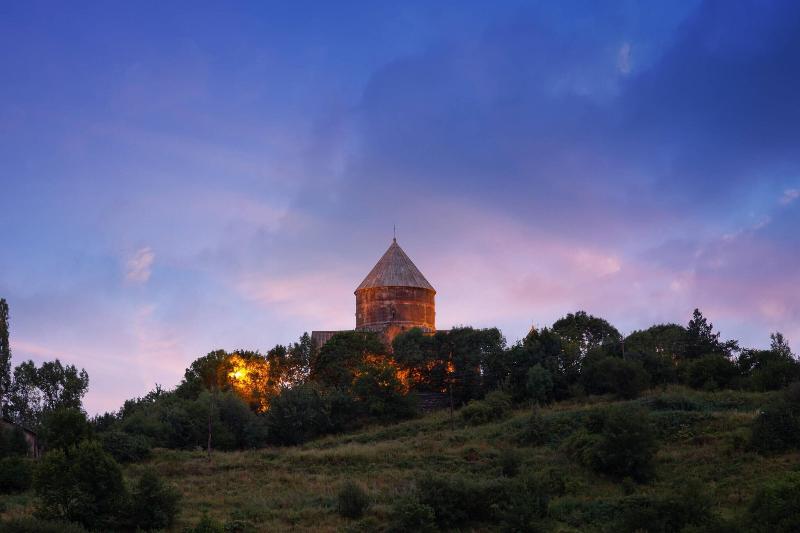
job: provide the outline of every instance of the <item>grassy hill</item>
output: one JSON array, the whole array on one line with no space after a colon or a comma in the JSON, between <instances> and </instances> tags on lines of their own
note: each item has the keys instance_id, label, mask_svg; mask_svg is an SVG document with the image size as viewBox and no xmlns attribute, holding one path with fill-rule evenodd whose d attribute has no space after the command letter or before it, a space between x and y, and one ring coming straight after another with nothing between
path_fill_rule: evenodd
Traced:
<instances>
[{"instance_id":1,"label":"grassy hill","mask_svg":"<svg viewBox=\"0 0 800 533\"><path fill-rule=\"evenodd\" d=\"M783 472L800 469L800 455L795 453L766 458L747 450L748 427L770 394L733 392L707 393L675 388L654 392L627 403L596 397L583 402L564 402L539 410L549 429L545 444L537 446L525 445L522 438L532 412L521 408L502 420L468 427L457 414L453 425L446 410L402 423L323 438L298 447L264 449L244 452L213 453L210 461L205 452L158 450L150 461L126 467L131 478L143 468L153 466L183 494L178 530L196 523L205 515L228 525L230 530L283 531L374 531L389 523L392 505L420 479L429 475L446 478L456 475L478 481L502 478L502 457L514 448L520 460L520 474L547 471L563 480L563 490L550 500L551 527L556 531L602 531L619 512L620 503L636 494L657 499L679 492L691 479L701 482L717 514L734 522L742 515L758 487ZM634 404L646 407L660 440L654 479L648 483L620 482L592 473L563 452L563 442L595 409L612 404ZM374 503L359 522L341 518L336 510L337 491L345 481L355 481L366 489ZM30 513L34 496L27 494L0 497L0 506L6 517ZM469 530L496 530L497 525L476 523Z\"/></svg>"}]
</instances>

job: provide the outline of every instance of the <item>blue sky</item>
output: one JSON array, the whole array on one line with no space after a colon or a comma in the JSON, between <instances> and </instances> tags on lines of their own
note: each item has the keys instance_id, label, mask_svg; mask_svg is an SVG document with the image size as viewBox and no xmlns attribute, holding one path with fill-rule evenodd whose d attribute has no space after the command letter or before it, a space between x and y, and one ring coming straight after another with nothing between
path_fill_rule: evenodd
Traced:
<instances>
[{"instance_id":1,"label":"blue sky","mask_svg":"<svg viewBox=\"0 0 800 533\"><path fill-rule=\"evenodd\" d=\"M399 242L437 289L437 325L499 326L511 342L577 308L605 317L626 333L658 322L686 322L694 306L700 307L723 333L753 347L766 345L770 331L781 330L800 351L800 34L800 4L793 2L449 2L133 3L3 3L0 10L0 293L11 304L13 360L61 358L87 368L92 382L86 404L90 412L117 408L125 398L143 394L156 383L172 387L192 360L215 348L266 349L295 339L304 331L353 327L354 289L385 250L397 223Z\"/></svg>"}]
</instances>

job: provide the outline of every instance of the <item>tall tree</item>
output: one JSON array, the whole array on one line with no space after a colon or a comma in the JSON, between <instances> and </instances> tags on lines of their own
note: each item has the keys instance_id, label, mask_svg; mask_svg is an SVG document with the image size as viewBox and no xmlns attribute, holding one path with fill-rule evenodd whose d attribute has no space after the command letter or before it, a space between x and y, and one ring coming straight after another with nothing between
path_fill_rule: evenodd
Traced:
<instances>
[{"instance_id":1,"label":"tall tree","mask_svg":"<svg viewBox=\"0 0 800 533\"><path fill-rule=\"evenodd\" d=\"M9 335L9 307L5 299L0 298L0 415L5 414L7 404L8 404L11 385L11 355Z\"/></svg>"},{"instance_id":2,"label":"tall tree","mask_svg":"<svg viewBox=\"0 0 800 533\"><path fill-rule=\"evenodd\" d=\"M794 359L794 355L791 350L788 341L781 332L776 332L771 334L770 333L771 343L771 350L777 355L789 359Z\"/></svg>"},{"instance_id":3,"label":"tall tree","mask_svg":"<svg viewBox=\"0 0 800 533\"><path fill-rule=\"evenodd\" d=\"M738 341L732 340L722 342L720 339L720 332L714 332L713 324L707 320L699 309L695 309L692 318L689 322L687 328L687 336L686 357L692 359L708 355L722 355L729 358L733 352L739 350Z\"/></svg>"}]
</instances>

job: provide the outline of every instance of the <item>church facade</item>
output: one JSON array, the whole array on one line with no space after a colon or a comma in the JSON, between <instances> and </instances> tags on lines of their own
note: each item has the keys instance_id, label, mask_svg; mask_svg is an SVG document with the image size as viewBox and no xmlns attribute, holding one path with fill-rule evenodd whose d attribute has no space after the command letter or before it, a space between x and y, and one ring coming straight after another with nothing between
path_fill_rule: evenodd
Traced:
<instances>
[{"instance_id":1,"label":"church facade","mask_svg":"<svg viewBox=\"0 0 800 533\"><path fill-rule=\"evenodd\" d=\"M354 293L356 298L356 331L371 331L380 334L389 345L398 334L413 328L418 328L430 333L435 332L435 299L436 291L394 239L391 245L357 288ZM319 348L340 331L312 331L312 339Z\"/></svg>"}]
</instances>

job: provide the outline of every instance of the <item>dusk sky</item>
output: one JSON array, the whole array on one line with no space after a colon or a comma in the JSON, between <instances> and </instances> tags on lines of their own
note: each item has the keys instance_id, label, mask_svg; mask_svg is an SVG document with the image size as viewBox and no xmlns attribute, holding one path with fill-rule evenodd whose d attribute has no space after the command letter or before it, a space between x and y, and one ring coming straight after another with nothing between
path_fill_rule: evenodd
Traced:
<instances>
[{"instance_id":1,"label":"dusk sky","mask_svg":"<svg viewBox=\"0 0 800 533\"><path fill-rule=\"evenodd\" d=\"M315 329L353 328L356 287L388 247L396 224L400 244L437 290L437 326L498 326L510 343L578 308L606 318L625 333L660 322L686 323L698 306L727 338L739 338L744 346L768 346L770 331L783 331L798 352L800 343L800 2L702 2L296 2L204 5L200 2L0 3L0 295L10 302L13 363L59 359L87 369L91 382L85 404L89 413L117 409L126 398L143 395L157 383L172 388L192 360L216 348L265 350Z\"/></svg>"}]
</instances>

